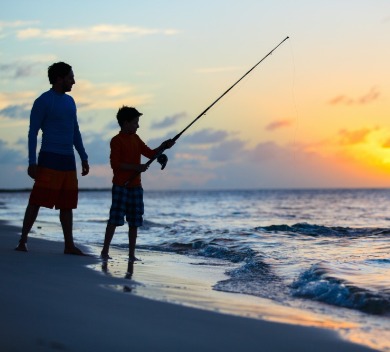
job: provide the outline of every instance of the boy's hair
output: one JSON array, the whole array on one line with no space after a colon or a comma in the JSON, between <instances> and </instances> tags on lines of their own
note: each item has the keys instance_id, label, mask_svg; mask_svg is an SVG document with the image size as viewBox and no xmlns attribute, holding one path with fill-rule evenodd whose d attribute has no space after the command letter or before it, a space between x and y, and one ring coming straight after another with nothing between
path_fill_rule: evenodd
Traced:
<instances>
[{"instance_id":1,"label":"boy's hair","mask_svg":"<svg viewBox=\"0 0 390 352\"><path fill-rule=\"evenodd\" d=\"M134 119L142 115L142 113L141 113L134 108L135 107L122 106L118 111L116 116L119 124L121 128L122 127L125 121L129 122Z\"/></svg>"},{"instance_id":2,"label":"boy's hair","mask_svg":"<svg viewBox=\"0 0 390 352\"><path fill-rule=\"evenodd\" d=\"M69 74L72 68L69 64L62 62L58 62L53 64L48 68L48 76L50 84L55 84L57 77L64 77Z\"/></svg>"}]
</instances>

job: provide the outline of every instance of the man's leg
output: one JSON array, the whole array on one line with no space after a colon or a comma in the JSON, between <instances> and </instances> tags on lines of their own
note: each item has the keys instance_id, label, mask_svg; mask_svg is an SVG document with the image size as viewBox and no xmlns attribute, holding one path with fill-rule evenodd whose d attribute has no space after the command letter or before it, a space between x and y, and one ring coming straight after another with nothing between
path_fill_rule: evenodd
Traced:
<instances>
[{"instance_id":1,"label":"man's leg","mask_svg":"<svg viewBox=\"0 0 390 352\"><path fill-rule=\"evenodd\" d=\"M114 235L116 229L116 225L115 225L108 223L107 223L104 242L103 248L101 252L101 257L104 259L111 259L109 256L109 250L110 244Z\"/></svg>"},{"instance_id":2,"label":"man's leg","mask_svg":"<svg viewBox=\"0 0 390 352\"><path fill-rule=\"evenodd\" d=\"M73 236L73 210L71 209L60 209L60 220L62 227L63 230L65 247L64 252L65 254L69 254L84 255L84 253L74 245Z\"/></svg>"},{"instance_id":3,"label":"man's leg","mask_svg":"<svg viewBox=\"0 0 390 352\"><path fill-rule=\"evenodd\" d=\"M129 231L128 235L129 239L129 261L134 261L138 260L135 256L135 252L137 236L137 227L129 226Z\"/></svg>"},{"instance_id":4,"label":"man's leg","mask_svg":"<svg viewBox=\"0 0 390 352\"><path fill-rule=\"evenodd\" d=\"M23 224L21 236L19 243L15 250L27 252L27 248L26 243L27 243L28 235L36 219L39 212L40 206L31 204L29 204L26 208Z\"/></svg>"}]
</instances>

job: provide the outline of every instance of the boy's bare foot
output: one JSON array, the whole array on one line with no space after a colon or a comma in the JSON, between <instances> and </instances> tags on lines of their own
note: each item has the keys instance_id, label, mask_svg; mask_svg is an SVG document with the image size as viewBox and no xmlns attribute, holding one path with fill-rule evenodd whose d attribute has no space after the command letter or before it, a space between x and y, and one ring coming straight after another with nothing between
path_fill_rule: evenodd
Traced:
<instances>
[{"instance_id":1,"label":"boy's bare foot","mask_svg":"<svg viewBox=\"0 0 390 352\"><path fill-rule=\"evenodd\" d=\"M65 248L64 250L64 254L78 255L82 256L86 256L88 254L83 253L79 248L75 247L71 247L69 248Z\"/></svg>"},{"instance_id":2,"label":"boy's bare foot","mask_svg":"<svg viewBox=\"0 0 390 352\"><path fill-rule=\"evenodd\" d=\"M18 246L14 249L17 251L26 252L28 252L28 251L26 243L22 242L19 242Z\"/></svg>"},{"instance_id":3,"label":"boy's bare foot","mask_svg":"<svg viewBox=\"0 0 390 352\"><path fill-rule=\"evenodd\" d=\"M113 259L108 255L110 254L101 252L100 258L104 260L106 260Z\"/></svg>"},{"instance_id":4,"label":"boy's bare foot","mask_svg":"<svg viewBox=\"0 0 390 352\"><path fill-rule=\"evenodd\" d=\"M129 256L128 262L129 261L130 262L141 261L141 259L137 258L134 256Z\"/></svg>"}]
</instances>

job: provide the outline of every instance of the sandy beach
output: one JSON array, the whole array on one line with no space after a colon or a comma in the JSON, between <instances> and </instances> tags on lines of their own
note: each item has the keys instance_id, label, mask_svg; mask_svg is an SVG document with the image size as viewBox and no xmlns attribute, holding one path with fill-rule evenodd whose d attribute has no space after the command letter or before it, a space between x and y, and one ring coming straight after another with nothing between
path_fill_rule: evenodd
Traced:
<instances>
[{"instance_id":1,"label":"sandy beach","mask_svg":"<svg viewBox=\"0 0 390 352\"><path fill-rule=\"evenodd\" d=\"M210 351L311 351L346 351L374 351L371 349L343 341L334 331L324 329L277 323L213 312L149 299L108 288L109 286L128 285L129 279L105 275L87 267L100 264L100 260L95 257L80 257L63 254L63 244L34 238L29 239L29 253L24 253L13 251L18 239L17 228L0 223L0 256L2 272L1 297L1 351L8 351Z\"/></svg>"}]
</instances>

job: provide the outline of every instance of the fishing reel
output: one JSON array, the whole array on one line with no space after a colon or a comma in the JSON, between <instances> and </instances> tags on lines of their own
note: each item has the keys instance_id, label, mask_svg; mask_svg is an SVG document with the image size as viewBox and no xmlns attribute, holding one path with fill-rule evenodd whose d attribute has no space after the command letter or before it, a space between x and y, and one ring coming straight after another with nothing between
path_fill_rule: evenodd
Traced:
<instances>
[{"instance_id":1,"label":"fishing reel","mask_svg":"<svg viewBox=\"0 0 390 352\"><path fill-rule=\"evenodd\" d=\"M163 170L167 164L168 160L168 159L167 155L163 154L161 154L157 157L157 161L161 166L161 170Z\"/></svg>"}]
</instances>

